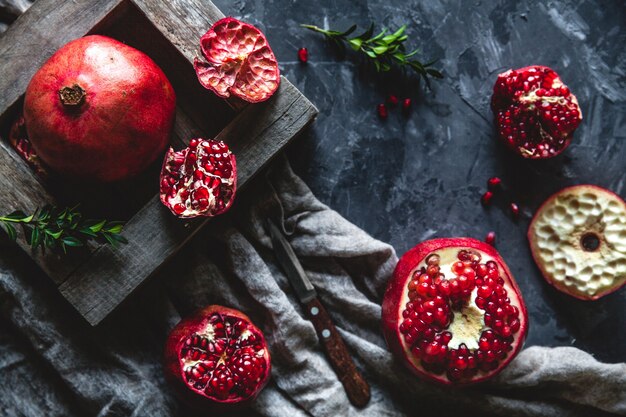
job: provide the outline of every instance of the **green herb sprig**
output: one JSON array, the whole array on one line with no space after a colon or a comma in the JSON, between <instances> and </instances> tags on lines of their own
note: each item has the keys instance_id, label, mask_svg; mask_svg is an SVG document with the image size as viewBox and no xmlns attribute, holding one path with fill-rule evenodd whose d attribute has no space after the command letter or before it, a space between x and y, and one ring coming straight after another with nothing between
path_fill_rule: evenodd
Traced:
<instances>
[{"instance_id":1,"label":"green herb sprig","mask_svg":"<svg viewBox=\"0 0 626 417\"><path fill-rule=\"evenodd\" d=\"M12 241L17 240L17 233L16 226L21 225L25 238L33 250L41 246L43 251L47 248L52 250L60 248L66 253L68 248L84 246L86 242L92 240L109 244L114 247L128 243L127 239L120 235L123 228L123 222L102 220L84 220L77 207L69 208L60 208L46 204L44 208L38 209L32 214L28 215L19 210L5 216L0 216L0 223Z\"/></svg>"},{"instance_id":2,"label":"green herb sprig","mask_svg":"<svg viewBox=\"0 0 626 417\"><path fill-rule=\"evenodd\" d=\"M357 29L356 24L343 32L323 29L316 26L303 24L302 27L321 33L342 48L347 43L353 50L364 54L374 65L378 72L385 72L391 70L392 65L412 69L429 84L429 77L439 79L443 78L442 73L431 66L438 61L423 63L413 57L420 52L419 48L406 54L405 42L409 37L405 34L406 24L393 33L388 34L388 29L384 29L374 37L374 24L371 25L367 31L355 37L348 37Z\"/></svg>"}]
</instances>

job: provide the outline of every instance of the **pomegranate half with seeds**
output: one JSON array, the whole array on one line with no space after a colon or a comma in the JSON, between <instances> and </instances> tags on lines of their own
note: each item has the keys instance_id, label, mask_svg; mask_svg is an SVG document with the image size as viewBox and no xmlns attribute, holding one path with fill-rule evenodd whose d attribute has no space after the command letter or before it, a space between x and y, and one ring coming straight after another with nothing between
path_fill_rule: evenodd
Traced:
<instances>
[{"instance_id":1,"label":"pomegranate half with seeds","mask_svg":"<svg viewBox=\"0 0 626 417\"><path fill-rule=\"evenodd\" d=\"M385 338L392 352L413 372L419 376L445 385L467 385L480 382L495 376L515 357L521 348L527 332L527 311L519 289L510 271L498 253L492 246L471 238L443 238L422 242L402 256L387 287L382 306L382 319Z\"/></svg>"},{"instance_id":2,"label":"pomegranate half with seeds","mask_svg":"<svg viewBox=\"0 0 626 417\"><path fill-rule=\"evenodd\" d=\"M554 70L544 66L530 66L515 70L509 70L499 75L495 84L491 103L499 138L510 148L525 158L540 159L553 157L563 152L570 143L574 132L582 120L582 114L576 98Z\"/></svg>"},{"instance_id":3,"label":"pomegranate half with seeds","mask_svg":"<svg viewBox=\"0 0 626 417\"><path fill-rule=\"evenodd\" d=\"M224 142L208 139L195 138L190 140L189 147L177 152L170 148L165 157L161 173L160 184L160 198L162 202L176 216L182 218L190 218L199 216L212 217L223 213L229 209L233 202L236 190L237 176L236 161L235 157Z\"/></svg>"},{"instance_id":4,"label":"pomegranate half with seeds","mask_svg":"<svg viewBox=\"0 0 626 417\"><path fill-rule=\"evenodd\" d=\"M164 365L165 375L183 401L195 408L213 409L236 404L242 405L253 400L267 383L271 372L270 355L263 334L250 320L246 315L234 309L216 305L210 305L178 323L168 337L164 352Z\"/></svg>"},{"instance_id":5,"label":"pomegranate half with seeds","mask_svg":"<svg viewBox=\"0 0 626 417\"><path fill-rule=\"evenodd\" d=\"M124 180L140 173L159 157L166 148L173 125L176 100L173 88L163 72L147 55L114 39L98 35L91 35L71 41L60 49L35 73L26 90L23 111L28 137L38 157L49 167L61 175L77 179L105 182Z\"/></svg>"}]
</instances>

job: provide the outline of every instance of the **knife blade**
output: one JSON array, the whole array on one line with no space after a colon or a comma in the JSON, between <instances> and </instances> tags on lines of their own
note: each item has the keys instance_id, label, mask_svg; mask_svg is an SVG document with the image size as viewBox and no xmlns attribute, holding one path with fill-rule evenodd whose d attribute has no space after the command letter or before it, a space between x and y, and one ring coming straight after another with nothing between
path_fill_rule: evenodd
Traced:
<instances>
[{"instance_id":1,"label":"knife blade","mask_svg":"<svg viewBox=\"0 0 626 417\"><path fill-rule=\"evenodd\" d=\"M317 292L310 281L287 239L273 222L268 219L268 226L273 248L278 262L284 271L299 300L303 304L308 318L313 324L319 340L332 367L343 386L350 402L357 407L363 407L369 402L371 394L369 385L357 368L353 361L341 336L334 325L329 314L317 297Z\"/></svg>"}]
</instances>

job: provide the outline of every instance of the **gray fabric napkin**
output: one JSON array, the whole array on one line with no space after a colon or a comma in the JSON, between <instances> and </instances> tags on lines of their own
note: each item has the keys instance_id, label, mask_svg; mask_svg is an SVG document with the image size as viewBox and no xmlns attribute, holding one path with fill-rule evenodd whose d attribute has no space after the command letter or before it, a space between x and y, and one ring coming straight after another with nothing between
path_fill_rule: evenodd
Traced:
<instances>
[{"instance_id":1,"label":"gray fabric napkin","mask_svg":"<svg viewBox=\"0 0 626 417\"><path fill-rule=\"evenodd\" d=\"M176 400L164 381L160 365L162 347L169 329L185 314L207 304L217 303L241 309L266 333L272 356L272 380L245 415L281 417L315 416L496 415L519 416L593 416L626 415L626 364L603 364L579 349L534 347L525 349L494 382L471 389L445 389L419 380L393 360L380 333L380 304L387 280L398 259L392 247L374 239L317 200L303 182L291 170L285 158L280 157L266 175L257 178L237 200L232 211L211 224L153 279L97 328L91 328L71 309L44 275L13 244L2 240L0 260L0 416L191 416ZM313 326L304 317L285 277L277 267L262 223L269 216L281 220L295 251L345 339L358 365L372 386L372 400L364 410L356 410L348 403L344 391L321 351Z\"/></svg>"}]
</instances>

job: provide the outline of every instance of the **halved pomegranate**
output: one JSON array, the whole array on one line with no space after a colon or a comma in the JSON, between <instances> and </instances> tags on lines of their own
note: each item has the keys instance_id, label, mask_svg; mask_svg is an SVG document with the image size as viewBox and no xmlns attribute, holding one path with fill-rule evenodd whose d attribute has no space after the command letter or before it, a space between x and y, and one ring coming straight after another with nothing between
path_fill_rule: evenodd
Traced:
<instances>
[{"instance_id":1,"label":"halved pomegranate","mask_svg":"<svg viewBox=\"0 0 626 417\"><path fill-rule=\"evenodd\" d=\"M254 399L267 383L271 372L270 356L263 333L255 326L245 314L233 309L212 304L178 323L167 338L164 354L164 367L165 375L183 401L195 408L213 409L234 404L244 404Z\"/></svg>"},{"instance_id":2,"label":"halved pomegranate","mask_svg":"<svg viewBox=\"0 0 626 417\"><path fill-rule=\"evenodd\" d=\"M220 97L228 98L231 94L244 100L253 103L265 101L274 94L280 84L280 73L276 59L264 35L258 28L230 17L226 17L216 22L206 34L201 37L200 42L202 54L206 60L194 59L194 66L200 83L206 88L211 90Z\"/></svg>"},{"instance_id":3,"label":"halved pomegranate","mask_svg":"<svg viewBox=\"0 0 626 417\"><path fill-rule=\"evenodd\" d=\"M510 148L525 158L540 159L553 157L561 153L571 142L573 133L582 120L582 114L576 98L563 83L555 71L545 66L530 66L515 70L509 70L499 75L495 84L491 104L495 117L499 138Z\"/></svg>"},{"instance_id":4,"label":"halved pomegranate","mask_svg":"<svg viewBox=\"0 0 626 417\"><path fill-rule=\"evenodd\" d=\"M527 311L519 289L507 265L492 246L471 238L443 238L422 242L402 256L387 287L382 306L382 317L384 336L392 352L413 372L423 378L447 385L466 385L480 382L495 376L515 357L521 348L527 332Z\"/></svg>"},{"instance_id":5,"label":"halved pomegranate","mask_svg":"<svg viewBox=\"0 0 626 417\"><path fill-rule=\"evenodd\" d=\"M554 194L539 208L529 226L528 237L533 257L547 282L559 290L574 297L585 300L595 300L617 290L626 284L626 202L610 191L594 185L578 185L572 187L568 187Z\"/></svg>"},{"instance_id":6,"label":"halved pomegranate","mask_svg":"<svg viewBox=\"0 0 626 417\"><path fill-rule=\"evenodd\" d=\"M236 161L235 157L224 142L208 139L195 138L190 140L189 147L177 152L170 148L165 157L161 173L160 186L160 198L163 204L170 209L173 214L181 218L190 218L200 216L212 217L223 213L229 209L235 197L237 177Z\"/></svg>"}]
</instances>

